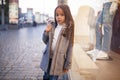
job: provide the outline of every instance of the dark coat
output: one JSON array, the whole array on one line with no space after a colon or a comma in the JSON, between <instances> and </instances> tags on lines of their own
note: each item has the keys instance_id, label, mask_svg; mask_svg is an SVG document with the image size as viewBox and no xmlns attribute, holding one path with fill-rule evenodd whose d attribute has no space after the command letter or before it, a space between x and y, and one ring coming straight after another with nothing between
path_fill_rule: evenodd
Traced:
<instances>
[{"instance_id":1,"label":"dark coat","mask_svg":"<svg viewBox=\"0 0 120 80\"><path fill-rule=\"evenodd\" d=\"M116 52L119 53L120 53L120 5L119 3L118 8L115 15L113 23L113 29L111 43L111 49Z\"/></svg>"}]
</instances>

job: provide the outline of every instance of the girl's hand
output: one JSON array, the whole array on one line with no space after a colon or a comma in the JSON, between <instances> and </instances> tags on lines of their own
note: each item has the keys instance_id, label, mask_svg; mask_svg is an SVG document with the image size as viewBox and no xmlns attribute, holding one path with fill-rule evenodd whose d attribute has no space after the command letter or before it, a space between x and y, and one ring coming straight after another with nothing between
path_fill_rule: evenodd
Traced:
<instances>
[{"instance_id":1,"label":"girl's hand","mask_svg":"<svg viewBox=\"0 0 120 80\"><path fill-rule=\"evenodd\" d=\"M49 32L51 30L52 26L51 24L48 24L45 30L47 32Z\"/></svg>"},{"instance_id":2,"label":"girl's hand","mask_svg":"<svg viewBox=\"0 0 120 80\"><path fill-rule=\"evenodd\" d=\"M66 73L67 71L68 73L68 69L67 69L62 70Z\"/></svg>"}]
</instances>

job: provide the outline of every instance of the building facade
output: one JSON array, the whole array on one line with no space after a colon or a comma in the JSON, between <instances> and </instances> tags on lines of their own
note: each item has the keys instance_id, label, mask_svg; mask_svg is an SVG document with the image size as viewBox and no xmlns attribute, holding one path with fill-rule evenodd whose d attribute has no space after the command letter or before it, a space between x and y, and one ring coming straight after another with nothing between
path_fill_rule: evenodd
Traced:
<instances>
[{"instance_id":1,"label":"building facade","mask_svg":"<svg viewBox=\"0 0 120 80\"><path fill-rule=\"evenodd\" d=\"M67 4L67 0L58 0L58 5L65 4Z\"/></svg>"},{"instance_id":2,"label":"building facade","mask_svg":"<svg viewBox=\"0 0 120 80\"><path fill-rule=\"evenodd\" d=\"M18 14L19 4L19 0L9 0L9 23L12 24L18 24Z\"/></svg>"},{"instance_id":3,"label":"building facade","mask_svg":"<svg viewBox=\"0 0 120 80\"><path fill-rule=\"evenodd\" d=\"M9 18L9 13L8 12L9 11L9 0L0 0L0 26L2 23L8 24L9 23L9 19L8 18ZM4 20L3 22L2 20ZM3 18L5 18L3 19Z\"/></svg>"}]
</instances>

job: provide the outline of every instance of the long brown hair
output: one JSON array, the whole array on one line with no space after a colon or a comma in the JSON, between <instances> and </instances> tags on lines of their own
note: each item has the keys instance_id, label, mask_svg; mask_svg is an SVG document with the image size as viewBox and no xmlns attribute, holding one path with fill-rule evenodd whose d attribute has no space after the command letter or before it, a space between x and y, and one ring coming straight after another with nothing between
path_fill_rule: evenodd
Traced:
<instances>
[{"instance_id":1,"label":"long brown hair","mask_svg":"<svg viewBox=\"0 0 120 80\"><path fill-rule=\"evenodd\" d=\"M65 17L65 23L67 28L66 28L65 32L65 36L69 38L70 36L72 40L71 40L73 44L74 40L74 22L70 9L68 5L62 4L63 5L58 5L55 9L54 13L55 27L57 26L56 14L56 10L57 8L61 8L63 10Z\"/></svg>"}]
</instances>

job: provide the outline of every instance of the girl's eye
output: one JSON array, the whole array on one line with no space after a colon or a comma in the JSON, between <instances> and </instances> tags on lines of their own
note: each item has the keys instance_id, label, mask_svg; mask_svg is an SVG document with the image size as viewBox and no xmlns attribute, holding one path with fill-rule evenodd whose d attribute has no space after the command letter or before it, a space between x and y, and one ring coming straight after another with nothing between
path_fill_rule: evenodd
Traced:
<instances>
[{"instance_id":1,"label":"girl's eye","mask_svg":"<svg viewBox=\"0 0 120 80\"><path fill-rule=\"evenodd\" d=\"M57 13L56 16L59 16Z\"/></svg>"},{"instance_id":2,"label":"girl's eye","mask_svg":"<svg viewBox=\"0 0 120 80\"><path fill-rule=\"evenodd\" d=\"M61 14L61 16L64 16L64 14Z\"/></svg>"}]
</instances>

